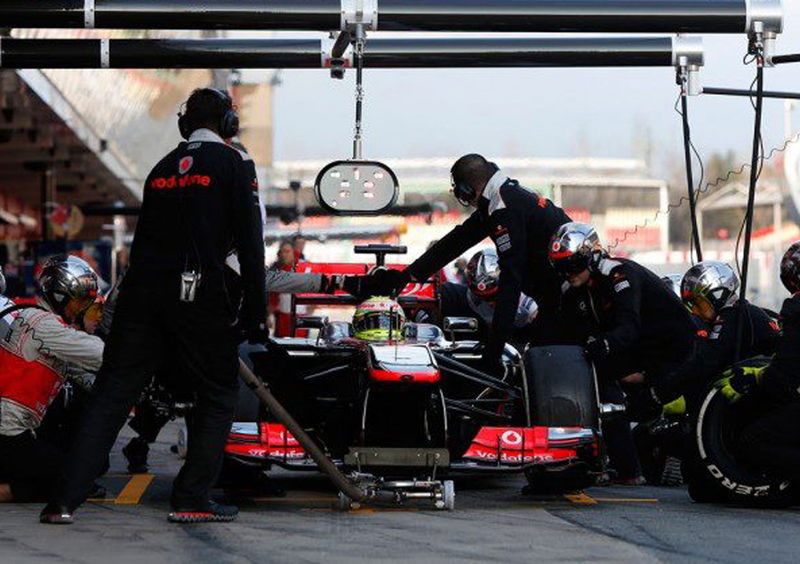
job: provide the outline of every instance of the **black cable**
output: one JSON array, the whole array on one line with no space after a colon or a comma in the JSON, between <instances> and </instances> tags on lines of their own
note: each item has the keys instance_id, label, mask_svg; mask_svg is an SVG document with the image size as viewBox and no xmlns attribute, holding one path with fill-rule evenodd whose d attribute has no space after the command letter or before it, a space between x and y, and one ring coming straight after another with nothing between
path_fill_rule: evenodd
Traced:
<instances>
[{"instance_id":1,"label":"black cable","mask_svg":"<svg viewBox=\"0 0 800 564\"><path fill-rule=\"evenodd\" d=\"M746 298L750 257L749 258L751 244L755 194L758 179L763 160L759 162L760 152L762 147L761 136L761 128L763 101L763 61L759 53L756 78L755 114L748 199L745 217L744 246L742 259L741 280L737 318L736 350L734 358L734 362L741 360L742 344L746 307Z\"/></svg>"},{"instance_id":2,"label":"black cable","mask_svg":"<svg viewBox=\"0 0 800 564\"><path fill-rule=\"evenodd\" d=\"M641 224L636 225L632 230L626 230L620 238L616 238L614 243L608 246L609 251L615 248L627 240L629 236L634 235L641 229L645 228L652 223L656 222L662 214L667 215L673 210L682 206L687 200L687 196L681 196L677 202L668 204L667 209L663 211L661 210L656 211L652 218L647 219ZM751 166L750 163L744 163L737 169L731 169L723 176L719 176L713 181L709 181L701 188L697 190L696 195L701 195L718 186L720 183L729 181L732 177L740 175ZM773 147L768 154L760 156L760 165L771 159L777 154L783 152L793 143L800 141L800 131L798 133L785 140L783 144L777 147Z\"/></svg>"},{"instance_id":3,"label":"black cable","mask_svg":"<svg viewBox=\"0 0 800 564\"><path fill-rule=\"evenodd\" d=\"M680 96L682 121L684 144L684 150L687 185L687 189L691 220L692 238L694 244L695 252L698 262L703 260L702 256L701 241L697 223L696 208L695 191L693 175L693 167L691 151L691 136L690 127L688 119L688 110L687 95L683 88Z\"/></svg>"}]
</instances>

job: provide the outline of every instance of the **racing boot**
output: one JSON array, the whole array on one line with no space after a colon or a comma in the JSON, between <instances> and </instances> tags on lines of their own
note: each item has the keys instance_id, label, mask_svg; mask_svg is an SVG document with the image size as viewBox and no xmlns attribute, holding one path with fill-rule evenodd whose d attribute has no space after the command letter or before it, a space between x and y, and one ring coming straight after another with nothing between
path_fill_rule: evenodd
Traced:
<instances>
[{"instance_id":1,"label":"racing boot","mask_svg":"<svg viewBox=\"0 0 800 564\"><path fill-rule=\"evenodd\" d=\"M58 524L62 525L67 524L72 524L74 521L72 512L68 507L51 502L47 504L40 514L40 523L45 524Z\"/></svg>"},{"instance_id":2,"label":"racing boot","mask_svg":"<svg viewBox=\"0 0 800 564\"><path fill-rule=\"evenodd\" d=\"M233 522L238 515L238 509L236 506L219 504L210 500L207 504L202 507L176 507L168 515L168 521L178 523Z\"/></svg>"},{"instance_id":3,"label":"racing boot","mask_svg":"<svg viewBox=\"0 0 800 564\"><path fill-rule=\"evenodd\" d=\"M149 446L147 441L138 436L131 439L122 451L128 462L128 473L133 474L138 474L147 473L149 469L147 462L149 450Z\"/></svg>"}]
</instances>

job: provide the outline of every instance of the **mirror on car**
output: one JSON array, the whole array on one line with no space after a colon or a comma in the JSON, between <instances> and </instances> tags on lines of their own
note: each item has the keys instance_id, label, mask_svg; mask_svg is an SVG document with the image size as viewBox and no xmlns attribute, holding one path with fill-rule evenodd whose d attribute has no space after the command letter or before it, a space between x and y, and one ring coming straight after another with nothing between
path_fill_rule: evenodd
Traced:
<instances>
[{"instance_id":1,"label":"mirror on car","mask_svg":"<svg viewBox=\"0 0 800 564\"><path fill-rule=\"evenodd\" d=\"M319 172L315 181L315 193L319 204L335 215L375 215L385 212L395 204L399 194L399 185L396 175L388 166L376 161L346 160L335 161L327 165Z\"/></svg>"},{"instance_id":2,"label":"mirror on car","mask_svg":"<svg viewBox=\"0 0 800 564\"><path fill-rule=\"evenodd\" d=\"M297 317L295 321L295 329L323 329L329 322L329 318L326 316L307 316L305 317Z\"/></svg>"},{"instance_id":3,"label":"mirror on car","mask_svg":"<svg viewBox=\"0 0 800 564\"><path fill-rule=\"evenodd\" d=\"M403 335L405 339L412 341L424 343L439 344L443 342L444 336L442 329L435 325L424 323L408 323L404 326Z\"/></svg>"},{"instance_id":4,"label":"mirror on car","mask_svg":"<svg viewBox=\"0 0 800 564\"><path fill-rule=\"evenodd\" d=\"M456 333L470 333L478 330L478 322L476 318L468 317L456 317L445 317L443 320L443 328L445 332Z\"/></svg>"}]
</instances>

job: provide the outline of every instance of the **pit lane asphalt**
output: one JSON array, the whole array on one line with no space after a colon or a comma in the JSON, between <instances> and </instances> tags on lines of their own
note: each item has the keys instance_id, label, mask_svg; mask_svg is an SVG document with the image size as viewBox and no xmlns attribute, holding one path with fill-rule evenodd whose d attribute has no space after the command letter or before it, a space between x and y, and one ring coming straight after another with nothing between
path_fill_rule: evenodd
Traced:
<instances>
[{"instance_id":1,"label":"pit lane asphalt","mask_svg":"<svg viewBox=\"0 0 800 564\"><path fill-rule=\"evenodd\" d=\"M280 473L279 480L290 490L286 498L252 497L238 500L241 512L237 522L228 524L175 525L166 521L170 482L181 462L168 450L177 430L174 424L165 429L151 454L153 479L141 477L134 480L123 474L124 464L118 450L129 435L125 432L115 448L110 476L104 480L114 501L88 504L78 512L74 526L41 526L36 521L41 504L0 504L0 563L54 562L296 562L409 561L432 562L474 561L525 562L541 561L644 562L797 562L800 557L800 510L773 511L693 504L683 489L644 487L589 488L584 494L570 497L527 498L518 493L524 481L520 476L469 478L456 481L456 511L437 511L421 505L405 508L368 508L343 514L334 508L335 496L326 480L314 474Z\"/></svg>"}]
</instances>

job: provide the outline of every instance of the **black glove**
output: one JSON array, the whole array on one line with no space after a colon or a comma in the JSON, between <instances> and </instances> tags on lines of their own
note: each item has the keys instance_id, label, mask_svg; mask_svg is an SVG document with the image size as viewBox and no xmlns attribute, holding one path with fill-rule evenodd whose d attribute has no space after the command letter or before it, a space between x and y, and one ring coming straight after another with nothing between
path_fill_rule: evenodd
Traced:
<instances>
[{"instance_id":1,"label":"black glove","mask_svg":"<svg viewBox=\"0 0 800 564\"><path fill-rule=\"evenodd\" d=\"M372 295L380 295L393 296L400 292L411 280L411 275L405 271L402 271L382 268L376 271L371 277L371 285Z\"/></svg>"},{"instance_id":2,"label":"black glove","mask_svg":"<svg viewBox=\"0 0 800 564\"><path fill-rule=\"evenodd\" d=\"M344 276L342 275L332 275L330 276L322 274L321 279L321 283L319 291L320 293L329 294L334 294L338 290L342 289Z\"/></svg>"},{"instance_id":3,"label":"black glove","mask_svg":"<svg viewBox=\"0 0 800 564\"><path fill-rule=\"evenodd\" d=\"M584 352L587 358L594 361L599 361L604 359L609 356L610 352L608 341L603 338L596 338L592 336L587 339L587 340L584 346Z\"/></svg>"},{"instance_id":4,"label":"black glove","mask_svg":"<svg viewBox=\"0 0 800 564\"><path fill-rule=\"evenodd\" d=\"M372 288L372 278L368 276L343 276L342 289L348 293L360 299L374 295Z\"/></svg>"}]
</instances>

